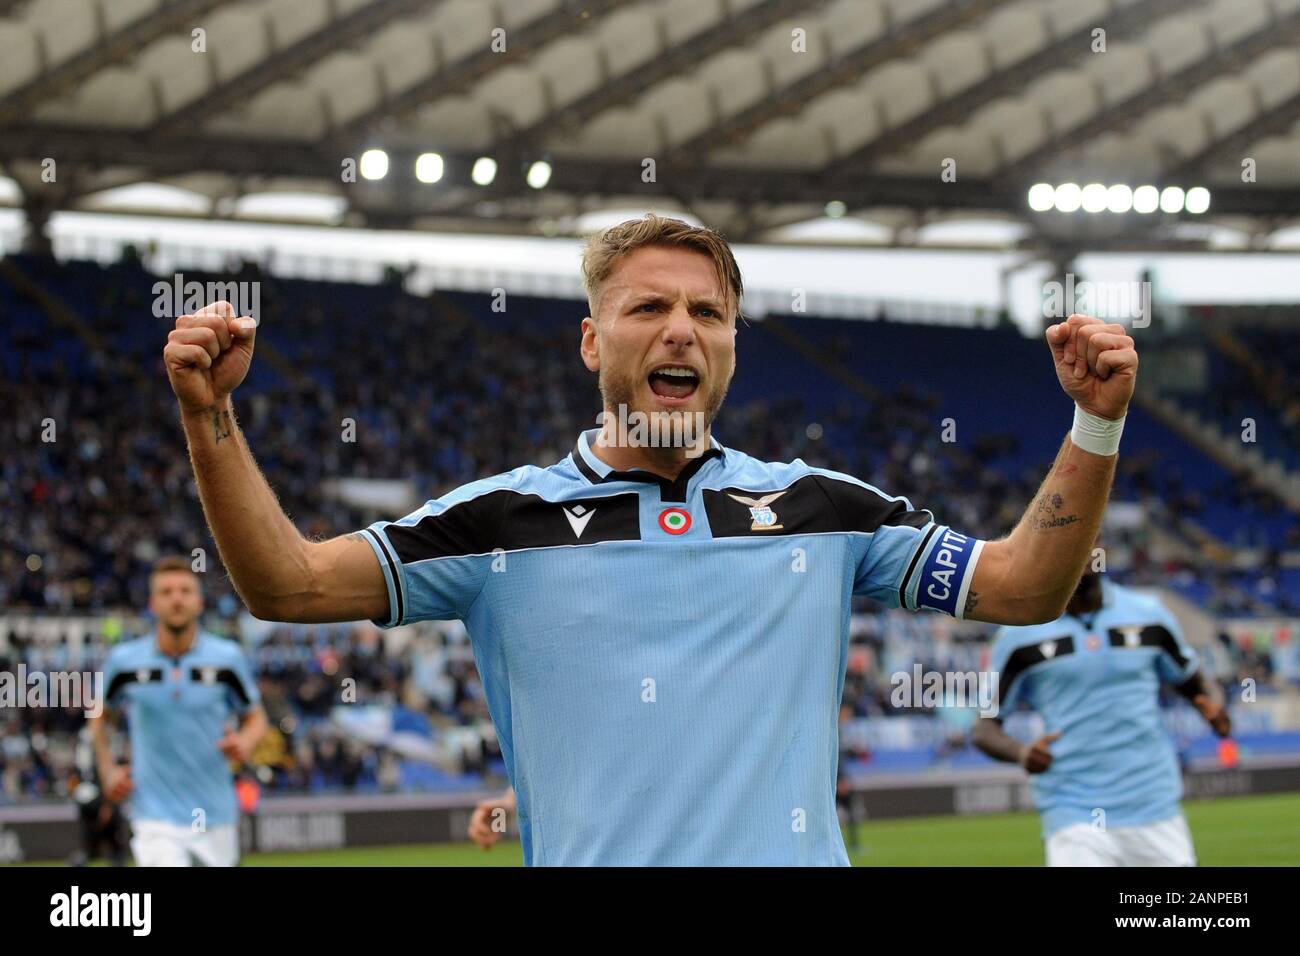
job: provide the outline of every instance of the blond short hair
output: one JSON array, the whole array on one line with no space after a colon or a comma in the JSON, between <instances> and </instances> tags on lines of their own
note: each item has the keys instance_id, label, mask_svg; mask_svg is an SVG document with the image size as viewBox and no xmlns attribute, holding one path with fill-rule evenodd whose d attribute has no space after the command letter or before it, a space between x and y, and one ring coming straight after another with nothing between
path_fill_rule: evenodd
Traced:
<instances>
[{"instance_id":1,"label":"blond short hair","mask_svg":"<svg viewBox=\"0 0 1300 956\"><path fill-rule=\"evenodd\" d=\"M149 578L150 587L152 588L154 580L160 574L172 572L184 572L192 575L197 583L200 579L193 567L190 559L180 555L168 555L160 558L154 562L151 568Z\"/></svg>"},{"instance_id":2,"label":"blond short hair","mask_svg":"<svg viewBox=\"0 0 1300 956\"><path fill-rule=\"evenodd\" d=\"M584 283L592 314L596 318L602 287L617 266L627 255L640 248L651 246L686 249L706 255L713 261L720 285L738 319L743 291L742 277L730 245L720 234L708 228L692 226L684 221L649 213L642 217L622 222L593 235L587 240L582 259Z\"/></svg>"}]
</instances>

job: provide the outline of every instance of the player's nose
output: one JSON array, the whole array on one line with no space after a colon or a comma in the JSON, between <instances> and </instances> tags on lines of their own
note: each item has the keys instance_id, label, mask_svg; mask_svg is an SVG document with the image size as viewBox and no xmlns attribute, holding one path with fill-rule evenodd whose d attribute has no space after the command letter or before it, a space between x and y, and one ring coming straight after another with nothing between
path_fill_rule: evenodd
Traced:
<instances>
[{"instance_id":1,"label":"player's nose","mask_svg":"<svg viewBox=\"0 0 1300 956\"><path fill-rule=\"evenodd\" d=\"M662 331L663 341L668 344L684 347L694 343L694 325L688 310L684 303L679 303L669 312Z\"/></svg>"}]
</instances>

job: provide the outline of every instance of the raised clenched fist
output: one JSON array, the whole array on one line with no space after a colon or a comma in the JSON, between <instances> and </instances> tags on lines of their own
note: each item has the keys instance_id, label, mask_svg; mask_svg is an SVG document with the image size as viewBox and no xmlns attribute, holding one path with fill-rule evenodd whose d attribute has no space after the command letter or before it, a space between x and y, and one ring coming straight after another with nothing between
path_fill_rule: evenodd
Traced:
<instances>
[{"instance_id":1,"label":"raised clenched fist","mask_svg":"<svg viewBox=\"0 0 1300 956\"><path fill-rule=\"evenodd\" d=\"M1075 314L1063 322L1050 326L1046 331L1046 338L1051 349L1059 383L1080 408L1098 417L1114 421L1124 417L1134 391L1138 361L1133 339L1121 324L1103 322L1097 318Z\"/></svg>"},{"instance_id":2,"label":"raised clenched fist","mask_svg":"<svg viewBox=\"0 0 1300 956\"><path fill-rule=\"evenodd\" d=\"M171 386L178 398L183 412L199 412L213 408L225 400L244 379L251 364L257 322L248 316L237 316L230 302L219 301L208 305L195 314L178 316L164 351L164 361Z\"/></svg>"}]
</instances>

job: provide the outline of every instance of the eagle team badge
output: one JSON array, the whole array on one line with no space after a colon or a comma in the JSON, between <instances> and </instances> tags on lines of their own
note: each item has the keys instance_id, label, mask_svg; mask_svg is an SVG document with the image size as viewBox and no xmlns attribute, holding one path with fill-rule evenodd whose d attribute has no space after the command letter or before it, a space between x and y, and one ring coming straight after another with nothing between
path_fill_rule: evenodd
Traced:
<instances>
[{"instance_id":1,"label":"eagle team badge","mask_svg":"<svg viewBox=\"0 0 1300 956\"><path fill-rule=\"evenodd\" d=\"M781 491L757 499L728 493L728 497L749 507L752 522L750 531L759 532L783 529L783 525L778 523L778 517L771 507L772 503L786 493Z\"/></svg>"}]
</instances>

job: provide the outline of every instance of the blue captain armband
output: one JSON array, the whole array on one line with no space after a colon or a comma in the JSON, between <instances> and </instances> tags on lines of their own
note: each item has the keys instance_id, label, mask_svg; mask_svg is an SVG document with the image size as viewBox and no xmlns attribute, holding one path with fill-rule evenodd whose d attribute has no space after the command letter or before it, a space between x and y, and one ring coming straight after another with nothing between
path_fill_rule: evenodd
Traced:
<instances>
[{"instance_id":1,"label":"blue captain armband","mask_svg":"<svg viewBox=\"0 0 1300 956\"><path fill-rule=\"evenodd\" d=\"M979 555L985 542L945 528L936 538L925 557L916 592L916 605L961 618Z\"/></svg>"}]
</instances>

